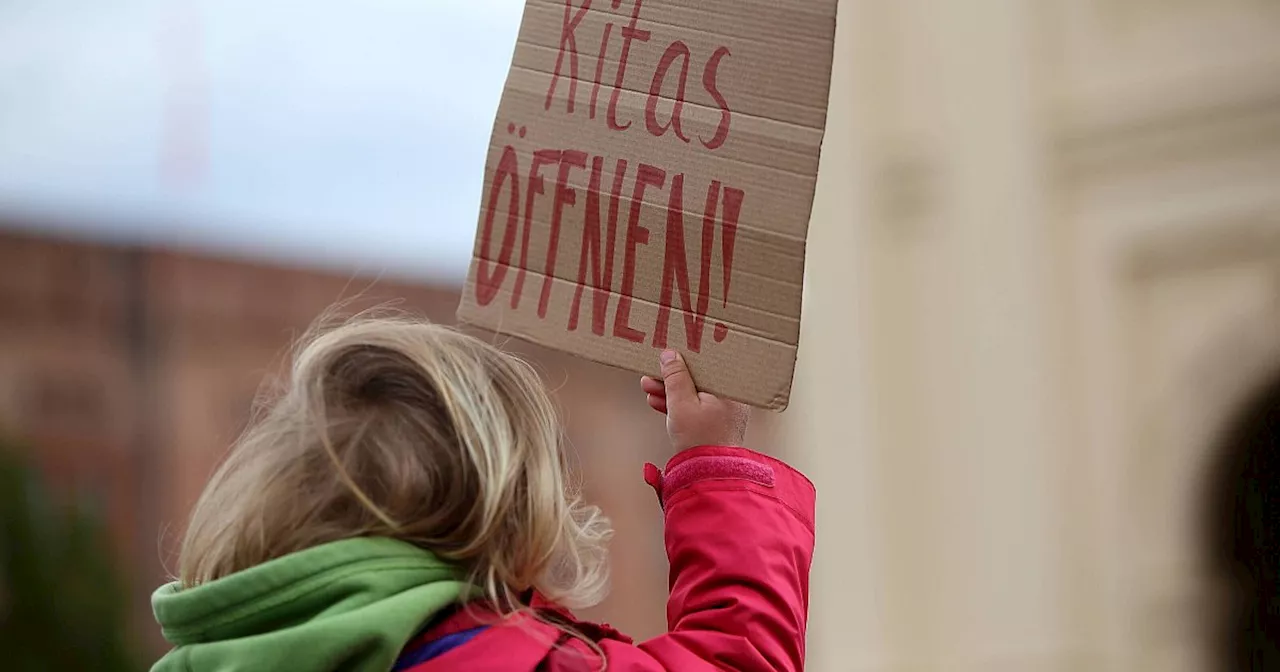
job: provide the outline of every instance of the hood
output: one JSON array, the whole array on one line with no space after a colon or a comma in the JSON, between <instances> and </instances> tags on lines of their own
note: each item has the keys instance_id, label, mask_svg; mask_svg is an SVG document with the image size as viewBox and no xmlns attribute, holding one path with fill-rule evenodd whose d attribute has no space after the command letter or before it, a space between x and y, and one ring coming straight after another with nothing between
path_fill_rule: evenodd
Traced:
<instances>
[{"instance_id":1,"label":"hood","mask_svg":"<svg viewBox=\"0 0 1280 672\"><path fill-rule=\"evenodd\" d=\"M436 613L458 602L468 589L457 569L416 546L388 539L359 538L336 542L292 554L194 588L182 589L176 582L159 588L152 597L153 610L166 639L176 647L153 667L153 672L251 672L288 669L292 672L388 672L404 646Z\"/></svg>"}]
</instances>

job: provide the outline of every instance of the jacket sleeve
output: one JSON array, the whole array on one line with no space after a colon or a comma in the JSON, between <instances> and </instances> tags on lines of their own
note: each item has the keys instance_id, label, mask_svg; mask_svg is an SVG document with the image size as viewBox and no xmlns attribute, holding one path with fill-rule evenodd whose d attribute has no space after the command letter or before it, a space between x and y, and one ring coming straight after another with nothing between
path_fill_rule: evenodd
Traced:
<instances>
[{"instance_id":1,"label":"jacket sleeve","mask_svg":"<svg viewBox=\"0 0 1280 672\"><path fill-rule=\"evenodd\" d=\"M732 670L739 672L799 672L804 666L809 577L814 544L815 490L809 479L779 460L743 448L701 447L682 452L669 462L664 472L646 464L646 480L655 488L664 511L666 548L670 564L670 594L667 607L668 633L634 646L612 641L602 643L611 669L658 671Z\"/></svg>"}]
</instances>

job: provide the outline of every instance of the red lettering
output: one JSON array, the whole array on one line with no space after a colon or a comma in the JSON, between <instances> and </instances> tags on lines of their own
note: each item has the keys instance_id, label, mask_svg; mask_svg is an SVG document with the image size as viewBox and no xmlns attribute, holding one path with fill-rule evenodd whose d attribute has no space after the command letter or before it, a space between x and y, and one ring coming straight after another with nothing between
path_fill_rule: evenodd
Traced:
<instances>
[{"instance_id":1,"label":"red lettering","mask_svg":"<svg viewBox=\"0 0 1280 672\"><path fill-rule=\"evenodd\" d=\"M557 180L546 262L544 269L544 280L537 313L540 318L545 318L550 298L552 284L555 277L555 268L561 224L565 205L576 205L576 192L568 186L569 171L574 168L585 169L587 156L583 151L567 150L562 153Z\"/></svg>"},{"instance_id":2,"label":"red lettering","mask_svg":"<svg viewBox=\"0 0 1280 672\"><path fill-rule=\"evenodd\" d=\"M582 295L585 288L588 260L591 262L592 284L597 288L602 286L601 270L600 183L604 157L596 156L592 162L592 169L587 194L586 209L577 283L569 314L568 331L576 331L578 322Z\"/></svg>"},{"instance_id":3,"label":"red lettering","mask_svg":"<svg viewBox=\"0 0 1280 672\"><path fill-rule=\"evenodd\" d=\"M606 241L604 269L604 288L597 286L593 298L593 332L599 335L604 335L608 301L611 290L615 254L617 226L623 187L628 165L627 160L619 159L616 165L613 187L611 193L609 216L609 228Z\"/></svg>"},{"instance_id":4,"label":"red lettering","mask_svg":"<svg viewBox=\"0 0 1280 672\"><path fill-rule=\"evenodd\" d=\"M616 131L623 131L631 126L631 121L622 126L617 120L617 107L621 93L624 88L625 75L632 41L647 42L650 38L650 32L646 30L638 30L637 28L643 0L636 0L631 18L630 23L621 30L623 41L619 63L608 112L608 123L610 128ZM615 2L614 7L618 6Z\"/></svg>"},{"instance_id":5,"label":"red lettering","mask_svg":"<svg viewBox=\"0 0 1280 672\"><path fill-rule=\"evenodd\" d=\"M481 306L487 306L496 297L510 265L519 215L519 171L518 158L513 147L507 145L499 163L485 213L485 221L481 234L481 247L476 280L476 301ZM490 256L493 224L499 196L509 180L511 186L507 222L495 267L490 266L494 259Z\"/></svg>"},{"instance_id":6,"label":"red lettering","mask_svg":"<svg viewBox=\"0 0 1280 672\"><path fill-rule=\"evenodd\" d=\"M716 133L710 141L700 138L703 145L709 150L714 150L723 145L727 138L729 133L732 113L724 97L718 89L717 80L718 69L721 59L725 56L731 55L728 47L721 45L713 54L706 64L703 81L704 87L720 107L721 111L721 120Z\"/></svg>"},{"instance_id":7,"label":"red lettering","mask_svg":"<svg viewBox=\"0 0 1280 672\"><path fill-rule=\"evenodd\" d=\"M630 215L627 228L623 270L620 291L620 297L615 318L614 335L638 343L644 342L644 333L629 327L629 320L635 276L635 265L636 245L648 243L649 231L638 224L644 203L644 193L647 186L662 187L665 183L665 171L642 162L639 167L631 205Z\"/></svg>"},{"instance_id":8,"label":"red lettering","mask_svg":"<svg viewBox=\"0 0 1280 672\"><path fill-rule=\"evenodd\" d=\"M596 116L598 95L600 88L606 54L613 24L608 22L604 28L596 68L590 103L590 118L595 120Z\"/></svg>"},{"instance_id":9,"label":"red lettering","mask_svg":"<svg viewBox=\"0 0 1280 672\"><path fill-rule=\"evenodd\" d=\"M567 49L569 57L569 88L567 102L567 110L570 115L574 112L578 74L578 58L575 31L586 15L591 5L591 0L584 0L583 4L578 10L576 16L572 12L573 8L572 0L565 0L565 10L557 58L555 68L547 94L544 109L549 110L561 75L561 69L564 63Z\"/></svg>"},{"instance_id":10,"label":"red lettering","mask_svg":"<svg viewBox=\"0 0 1280 672\"><path fill-rule=\"evenodd\" d=\"M727 308L738 222L745 193L740 189L724 188L725 211L722 220L722 262L724 278L724 304Z\"/></svg>"},{"instance_id":11,"label":"red lettering","mask_svg":"<svg viewBox=\"0 0 1280 672\"><path fill-rule=\"evenodd\" d=\"M659 308L653 339L653 347L660 349L667 348L667 334L674 286L679 287L686 329L686 342L690 351L699 353L709 299L709 281L714 231L715 210L719 197L720 185L718 181L713 182L708 192L706 211L703 218L699 285L696 307L692 301L687 264L687 252L683 236L684 224L682 205L682 189L683 175L677 175L672 180L667 222L663 278Z\"/></svg>"},{"instance_id":12,"label":"red lettering","mask_svg":"<svg viewBox=\"0 0 1280 672\"><path fill-rule=\"evenodd\" d=\"M645 118L647 130L654 136L661 137L670 129L674 129L676 136L687 143L691 140L682 132L682 112L685 99L690 59L689 49L681 40L671 44L661 58L653 77L646 105ZM667 73L677 58L683 57L683 61L670 121L667 125L661 125L657 120L657 103L662 97L663 86Z\"/></svg>"},{"instance_id":13,"label":"red lettering","mask_svg":"<svg viewBox=\"0 0 1280 672\"><path fill-rule=\"evenodd\" d=\"M525 205L520 260L512 295L511 308L517 309L522 296L526 272L528 265L528 257L535 197L544 193L544 181L540 173L541 167L559 163L561 158L561 151L544 149L535 151L529 176Z\"/></svg>"},{"instance_id":14,"label":"red lettering","mask_svg":"<svg viewBox=\"0 0 1280 672\"><path fill-rule=\"evenodd\" d=\"M744 195L743 191L731 188L724 188L725 211L722 220L722 265L724 277L723 288L723 304L727 309L729 297L737 226ZM713 329L713 337L716 342L722 342L728 336L729 328L727 324L718 322ZM704 229L704 245L708 244Z\"/></svg>"},{"instance_id":15,"label":"red lettering","mask_svg":"<svg viewBox=\"0 0 1280 672\"><path fill-rule=\"evenodd\" d=\"M588 191L587 208L578 281L570 315L569 330L576 330L589 259L591 268L593 292L592 311L592 332L604 336L609 295L612 289L612 285L619 206L628 162L621 159L617 161L610 201L608 228L603 254L603 272L601 272L600 207L599 183L603 157L596 157L593 161L591 184Z\"/></svg>"}]
</instances>

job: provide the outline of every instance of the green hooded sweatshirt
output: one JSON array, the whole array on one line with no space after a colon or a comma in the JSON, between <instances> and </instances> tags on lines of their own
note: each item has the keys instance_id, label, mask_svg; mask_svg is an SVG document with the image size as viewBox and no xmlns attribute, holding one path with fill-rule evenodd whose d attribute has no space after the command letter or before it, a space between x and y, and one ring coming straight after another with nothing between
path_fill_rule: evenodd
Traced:
<instances>
[{"instance_id":1,"label":"green hooded sweatshirt","mask_svg":"<svg viewBox=\"0 0 1280 672\"><path fill-rule=\"evenodd\" d=\"M293 672L389 672L403 647L436 613L458 602L468 587L457 570L418 547L389 539L359 538L336 542L295 553L191 589L181 589L176 583L161 587L152 595L153 610L167 640L177 647L152 667L153 672L248 672L286 670Z\"/></svg>"}]
</instances>

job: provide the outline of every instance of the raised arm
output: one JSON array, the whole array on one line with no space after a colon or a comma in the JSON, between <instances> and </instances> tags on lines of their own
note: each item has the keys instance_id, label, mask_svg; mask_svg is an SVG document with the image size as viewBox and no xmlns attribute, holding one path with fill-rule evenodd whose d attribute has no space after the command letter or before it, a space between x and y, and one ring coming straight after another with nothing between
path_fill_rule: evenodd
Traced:
<instances>
[{"instance_id":1,"label":"raised arm","mask_svg":"<svg viewBox=\"0 0 1280 672\"><path fill-rule=\"evenodd\" d=\"M666 548L670 564L670 594L667 608L668 632L635 647L605 646L615 669L777 671L801 671L804 665L809 579L814 543L815 489L807 478L781 461L741 447L748 420L747 408L697 391L683 359L671 352L663 356L663 379L644 378L641 385L652 408L667 415L667 428L677 452L663 471L646 464L646 480L654 487L664 511Z\"/></svg>"}]
</instances>

